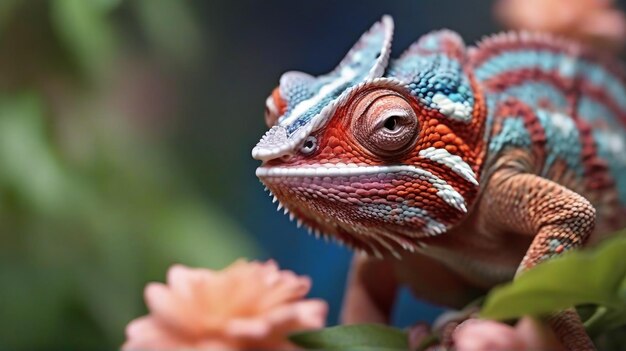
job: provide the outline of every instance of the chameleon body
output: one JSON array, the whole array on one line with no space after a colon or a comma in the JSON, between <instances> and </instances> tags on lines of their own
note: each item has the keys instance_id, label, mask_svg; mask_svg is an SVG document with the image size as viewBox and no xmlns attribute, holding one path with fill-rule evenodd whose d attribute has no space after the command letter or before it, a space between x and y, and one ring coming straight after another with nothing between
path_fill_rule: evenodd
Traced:
<instances>
[{"instance_id":1,"label":"chameleon body","mask_svg":"<svg viewBox=\"0 0 626 351\"><path fill-rule=\"evenodd\" d=\"M624 74L616 64L579 45L540 34L520 33L497 34L469 48L456 33L444 29L423 36L397 59L390 60L393 21L386 16L361 37L335 70L317 78L301 72L286 72L267 101L266 122L270 128L252 151L253 157L264 162L255 173L290 215L319 235L329 236L368 255L355 255L342 315L344 322L387 322L397 287L406 283L418 298L458 308L496 284L510 280L540 262L598 240L614 230L624 226L626 197L626 93ZM550 324L568 349L581 350L593 348L574 310L566 310L551 317Z\"/></svg>"}]
</instances>

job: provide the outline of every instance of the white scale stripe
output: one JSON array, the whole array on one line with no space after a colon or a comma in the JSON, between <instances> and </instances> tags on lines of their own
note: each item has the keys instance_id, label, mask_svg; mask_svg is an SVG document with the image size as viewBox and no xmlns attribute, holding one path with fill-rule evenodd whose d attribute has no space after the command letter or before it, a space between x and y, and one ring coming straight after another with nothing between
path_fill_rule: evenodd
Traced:
<instances>
[{"instance_id":1,"label":"white scale stripe","mask_svg":"<svg viewBox=\"0 0 626 351\"><path fill-rule=\"evenodd\" d=\"M437 195L449 205L463 212L467 212L466 203L462 195L451 186L444 180L425 170L409 165L377 166L367 166L345 165L340 166L336 165L328 167L261 167L257 168L256 173L257 177L287 176L294 177L309 177L342 176L367 175L382 173L407 172L415 174L418 178L423 179L428 181L438 190Z\"/></svg>"},{"instance_id":2,"label":"white scale stripe","mask_svg":"<svg viewBox=\"0 0 626 351\"><path fill-rule=\"evenodd\" d=\"M340 86L345 83L351 80L356 76L357 72L349 67L344 67L341 71L340 77L321 87L317 94L309 99L303 101L296 105L288 118L280 122L280 125L287 126L292 123L304 113L314 106Z\"/></svg>"},{"instance_id":3,"label":"white scale stripe","mask_svg":"<svg viewBox=\"0 0 626 351\"><path fill-rule=\"evenodd\" d=\"M475 175L470 166L459 156L450 154L446 149L431 147L428 148L420 151L419 156L441 164L449 168L453 171L458 174L466 180L477 186L479 185Z\"/></svg>"},{"instance_id":4,"label":"white scale stripe","mask_svg":"<svg viewBox=\"0 0 626 351\"><path fill-rule=\"evenodd\" d=\"M436 93L432 98L432 100L438 107L440 112L446 116L451 118L457 120L467 123L471 121L472 115L472 107L463 103L459 102L455 102L450 99L445 95L440 93Z\"/></svg>"}]
</instances>

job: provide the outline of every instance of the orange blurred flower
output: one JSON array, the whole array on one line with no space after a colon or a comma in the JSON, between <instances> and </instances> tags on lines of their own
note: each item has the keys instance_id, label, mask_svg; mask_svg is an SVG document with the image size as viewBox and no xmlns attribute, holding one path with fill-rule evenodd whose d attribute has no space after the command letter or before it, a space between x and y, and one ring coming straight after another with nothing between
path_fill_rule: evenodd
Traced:
<instances>
[{"instance_id":1,"label":"orange blurred flower","mask_svg":"<svg viewBox=\"0 0 626 351\"><path fill-rule=\"evenodd\" d=\"M548 32L580 40L589 44L614 50L621 49L626 41L626 20L623 12L613 7L613 0L500 0L496 5L495 12L500 21L512 29Z\"/></svg>"},{"instance_id":2,"label":"orange blurred flower","mask_svg":"<svg viewBox=\"0 0 626 351\"><path fill-rule=\"evenodd\" d=\"M149 283L145 290L145 300L150 311L148 315L134 320L126 328L127 342L123 345L122 350L216 349L222 350L263 349L295 349L286 339L287 334L299 330L323 328L328 305L320 299L303 299L310 289L310 278L297 276L291 271L280 270L274 260L264 263L239 260L220 272L207 269L194 269L179 265L172 266L167 273L167 284Z\"/></svg>"}]
</instances>

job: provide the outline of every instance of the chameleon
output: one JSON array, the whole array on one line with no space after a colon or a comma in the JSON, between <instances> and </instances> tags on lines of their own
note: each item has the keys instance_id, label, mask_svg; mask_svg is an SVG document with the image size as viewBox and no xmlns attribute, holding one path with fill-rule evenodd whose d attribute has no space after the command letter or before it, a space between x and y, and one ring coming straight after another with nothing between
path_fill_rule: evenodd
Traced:
<instances>
[{"instance_id":1,"label":"chameleon","mask_svg":"<svg viewBox=\"0 0 626 351\"><path fill-rule=\"evenodd\" d=\"M468 47L458 33L446 29L426 33L394 60L390 58L394 24L391 16L384 16L359 38L338 66L329 73L318 76L292 71L284 73L265 103L265 121L269 129L252 150L252 157L263 162L255 173L284 211L318 236L329 237L365 255L354 255L341 315L342 323L372 322L388 323L398 287L407 286L417 298L456 309L498 284L512 280L538 264L577 248L592 245L626 224L626 77L618 61L577 43L542 33L506 32L489 36ZM574 308L550 315L547 322L567 350L595 349Z\"/></svg>"}]
</instances>

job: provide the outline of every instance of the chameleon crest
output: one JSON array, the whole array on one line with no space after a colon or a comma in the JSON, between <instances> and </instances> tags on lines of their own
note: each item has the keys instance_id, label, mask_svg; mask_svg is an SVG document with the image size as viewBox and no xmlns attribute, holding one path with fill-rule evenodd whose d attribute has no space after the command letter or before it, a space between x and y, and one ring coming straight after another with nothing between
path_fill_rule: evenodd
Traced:
<instances>
[{"instance_id":1,"label":"chameleon crest","mask_svg":"<svg viewBox=\"0 0 626 351\"><path fill-rule=\"evenodd\" d=\"M443 30L425 35L409 48L397 60L390 60L393 25L392 19L386 16L362 36L332 73L316 77L300 72L288 72L281 77L279 85L267 100L266 120L270 129L252 150L253 157L265 162L257 170L257 175L288 211L317 233L327 234L347 244L374 254L395 253L400 249L414 250L419 244L416 238L440 234L464 219L476 195L484 143L483 139L485 115L481 93L465 68L466 52L462 39L455 33Z\"/></svg>"}]
</instances>

